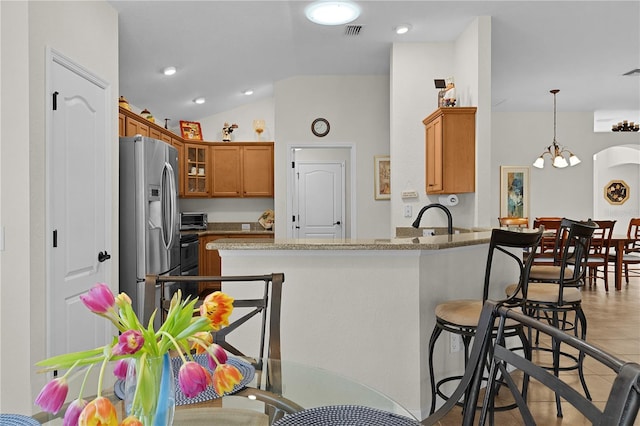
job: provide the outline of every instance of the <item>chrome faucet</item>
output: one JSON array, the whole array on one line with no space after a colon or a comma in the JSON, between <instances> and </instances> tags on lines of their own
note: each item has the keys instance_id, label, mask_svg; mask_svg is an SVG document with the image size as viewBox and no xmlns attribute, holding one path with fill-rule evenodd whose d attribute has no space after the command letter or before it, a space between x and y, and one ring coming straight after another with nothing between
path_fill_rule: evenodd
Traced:
<instances>
[{"instance_id":1,"label":"chrome faucet","mask_svg":"<svg viewBox=\"0 0 640 426\"><path fill-rule=\"evenodd\" d=\"M453 229L452 216L450 211L443 205L438 203L435 203L424 206L420 211L416 219L412 225L415 228L419 228L420 222L423 215L425 211L433 207L439 208L445 212L447 216L448 224L447 223L448 234L453 234Z\"/></svg>"}]
</instances>

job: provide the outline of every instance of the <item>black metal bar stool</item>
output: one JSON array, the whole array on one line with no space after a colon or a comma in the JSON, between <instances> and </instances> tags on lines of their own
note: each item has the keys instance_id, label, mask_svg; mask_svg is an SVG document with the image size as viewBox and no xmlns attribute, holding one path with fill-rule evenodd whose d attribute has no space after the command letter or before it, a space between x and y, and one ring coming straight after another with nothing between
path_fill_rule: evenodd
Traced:
<instances>
[{"instance_id":1,"label":"black metal bar stool","mask_svg":"<svg viewBox=\"0 0 640 426\"><path fill-rule=\"evenodd\" d=\"M551 282L530 282L528 286L518 289L514 285L507 287L506 296L520 298L524 304L524 312L531 317L547 321L550 325L566 332L571 332L582 340L586 339L587 321L581 306L581 292L580 287L584 285L590 241L597 224L591 221L585 222L572 221L568 219L563 219L569 226L569 231L563 245L560 265L558 265L559 279ZM578 370L580 381L587 399L591 399L583 373L583 352L576 355L561 350L561 340L553 338L550 348L538 345L536 337L536 343L531 349L552 353L552 365L543 367L552 370L557 377L560 371ZM562 417L560 398L556 393L557 416ZM570 365L561 365L560 357L570 360Z\"/></svg>"},{"instance_id":2,"label":"black metal bar stool","mask_svg":"<svg viewBox=\"0 0 640 426\"><path fill-rule=\"evenodd\" d=\"M493 263L498 259L502 260L506 259L507 264L515 266L520 273L515 285L519 289L529 283L529 273L534 256L529 256L523 261L523 250L527 250L531 253L535 252L542 235L542 230L535 231L526 229L515 231L500 229L493 229L490 243L486 266L482 298L474 300L453 300L440 303L435 309L436 321L429 343L429 369L432 393L430 414L435 411L436 395L446 400L448 396L440 389L443 384L451 381L461 379L461 375L442 378L436 382L434 372L433 355L436 342L443 331L461 336L464 344L465 369L469 358L469 345L476 333L483 304L487 300L492 282L491 274L494 264L502 267L505 263ZM520 338L525 356L530 358L531 354L530 347L521 325L508 323L507 336L516 336ZM508 298L502 302L508 306L519 307L523 304L520 299ZM526 393L528 379L526 375L523 380L523 397L527 398ZM505 410L513 406L499 407Z\"/></svg>"}]
</instances>

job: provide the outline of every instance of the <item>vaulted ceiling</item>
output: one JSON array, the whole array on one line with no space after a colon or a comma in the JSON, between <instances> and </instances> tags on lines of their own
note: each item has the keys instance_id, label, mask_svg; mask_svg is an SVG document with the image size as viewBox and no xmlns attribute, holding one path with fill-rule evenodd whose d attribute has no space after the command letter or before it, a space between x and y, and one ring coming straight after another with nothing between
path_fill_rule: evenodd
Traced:
<instances>
[{"instance_id":1,"label":"vaulted ceiling","mask_svg":"<svg viewBox=\"0 0 640 426\"><path fill-rule=\"evenodd\" d=\"M133 105L150 110L158 118L194 120L272 96L274 82L297 75L377 75L389 73L391 45L395 42L451 42L478 16L492 16L492 111L552 111L552 98L548 90L558 88L558 111L640 110L640 76L623 76L626 72L640 68L640 1L389 1L379 0L357 1L362 10L360 17L349 25L362 25L359 35L345 35L345 26L322 26L310 22L303 16L308 1L110 1L119 13L120 91ZM395 35L394 26L409 23L413 28L405 35ZM178 71L173 77L163 76L162 69L174 65ZM196 105L192 100L205 96L206 104ZM426 97L437 92L434 88L424 88ZM254 90L252 97L241 94L244 89Z\"/></svg>"}]
</instances>

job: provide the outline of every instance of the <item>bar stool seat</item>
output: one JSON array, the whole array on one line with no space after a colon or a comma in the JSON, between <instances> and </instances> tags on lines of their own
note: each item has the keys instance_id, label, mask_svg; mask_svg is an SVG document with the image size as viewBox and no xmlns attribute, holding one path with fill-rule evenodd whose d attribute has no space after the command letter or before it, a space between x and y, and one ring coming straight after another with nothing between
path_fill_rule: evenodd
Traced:
<instances>
[{"instance_id":1,"label":"bar stool seat","mask_svg":"<svg viewBox=\"0 0 640 426\"><path fill-rule=\"evenodd\" d=\"M558 284L552 283L538 283L530 282L528 288L527 301L532 302L559 303L559 291ZM562 300L567 303L581 302L581 291L577 288L565 288L562 296ZM508 296L512 296L517 287L516 285L509 285L506 289L506 293ZM515 297L522 297L521 292Z\"/></svg>"},{"instance_id":2,"label":"bar stool seat","mask_svg":"<svg viewBox=\"0 0 640 426\"><path fill-rule=\"evenodd\" d=\"M435 311L436 317L447 323L454 324L463 327L476 327L478 323L483 306L482 301L480 300L455 300L453 301L448 301L437 305ZM516 321L506 321L506 327L512 327L516 325ZM519 285L515 284L508 287L515 289ZM521 311L521 308L515 308L515 310Z\"/></svg>"}]
</instances>

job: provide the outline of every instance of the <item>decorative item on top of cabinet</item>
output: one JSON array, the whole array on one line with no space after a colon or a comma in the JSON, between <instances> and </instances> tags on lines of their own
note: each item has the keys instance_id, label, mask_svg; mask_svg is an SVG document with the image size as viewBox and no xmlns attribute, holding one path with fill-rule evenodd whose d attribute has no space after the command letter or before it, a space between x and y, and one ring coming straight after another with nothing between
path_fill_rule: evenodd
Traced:
<instances>
[{"instance_id":1,"label":"decorative item on top of cabinet","mask_svg":"<svg viewBox=\"0 0 640 426\"><path fill-rule=\"evenodd\" d=\"M185 168L186 176L184 192L185 197L210 197L210 181L209 177L210 169L209 146L201 144L184 143Z\"/></svg>"},{"instance_id":2,"label":"decorative item on top of cabinet","mask_svg":"<svg viewBox=\"0 0 640 426\"><path fill-rule=\"evenodd\" d=\"M476 107L443 107L436 110L423 120L425 131L426 156L425 160L426 184L426 194L435 194L467 193L475 191L475 121Z\"/></svg>"}]
</instances>

